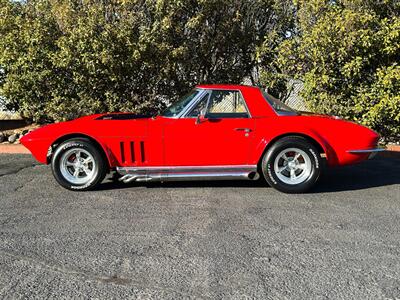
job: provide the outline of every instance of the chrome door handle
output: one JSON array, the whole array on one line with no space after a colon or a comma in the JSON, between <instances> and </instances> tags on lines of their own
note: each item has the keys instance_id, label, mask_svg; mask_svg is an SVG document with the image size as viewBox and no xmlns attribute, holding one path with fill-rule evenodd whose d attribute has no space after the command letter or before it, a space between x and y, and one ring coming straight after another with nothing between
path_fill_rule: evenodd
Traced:
<instances>
[{"instance_id":1,"label":"chrome door handle","mask_svg":"<svg viewBox=\"0 0 400 300\"><path fill-rule=\"evenodd\" d=\"M233 130L238 131L243 131L247 133L251 132L252 130L249 128L236 128Z\"/></svg>"}]
</instances>

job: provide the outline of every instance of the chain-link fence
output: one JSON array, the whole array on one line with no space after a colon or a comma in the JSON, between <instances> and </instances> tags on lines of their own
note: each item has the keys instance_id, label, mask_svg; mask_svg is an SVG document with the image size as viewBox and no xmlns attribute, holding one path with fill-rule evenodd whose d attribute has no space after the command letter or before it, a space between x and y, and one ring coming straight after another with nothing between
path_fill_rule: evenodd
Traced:
<instances>
[{"instance_id":1,"label":"chain-link fence","mask_svg":"<svg viewBox=\"0 0 400 300\"><path fill-rule=\"evenodd\" d=\"M288 82L288 89L289 93L285 101L285 105L286 104L292 108L299 111L306 111L308 110L303 98L300 95L301 90L305 87L302 81L293 79Z\"/></svg>"}]
</instances>

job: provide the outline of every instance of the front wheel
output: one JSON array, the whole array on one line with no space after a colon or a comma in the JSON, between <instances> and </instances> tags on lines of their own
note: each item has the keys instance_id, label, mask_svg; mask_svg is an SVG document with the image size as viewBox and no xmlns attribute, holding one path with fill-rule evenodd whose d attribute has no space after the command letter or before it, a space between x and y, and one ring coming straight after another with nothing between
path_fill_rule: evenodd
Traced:
<instances>
[{"instance_id":1,"label":"front wheel","mask_svg":"<svg viewBox=\"0 0 400 300\"><path fill-rule=\"evenodd\" d=\"M94 188L101 183L105 176L107 171L107 165L100 151L88 139L80 138L68 140L58 146L52 158L52 171L55 178L60 185L71 190L89 190Z\"/></svg>"},{"instance_id":2,"label":"front wheel","mask_svg":"<svg viewBox=\"0 0 400 300\"><path fill-rule=\"evenodd\" d=\"M262 160L262 172L267 182L273 187L280 191L287 193L300 193L305 192L311 188L316 182L320 176L322 164L321 158L317 149L305 139L300 137L285 137L275 143L265 154Z\"/></svg>"}]
</instances>

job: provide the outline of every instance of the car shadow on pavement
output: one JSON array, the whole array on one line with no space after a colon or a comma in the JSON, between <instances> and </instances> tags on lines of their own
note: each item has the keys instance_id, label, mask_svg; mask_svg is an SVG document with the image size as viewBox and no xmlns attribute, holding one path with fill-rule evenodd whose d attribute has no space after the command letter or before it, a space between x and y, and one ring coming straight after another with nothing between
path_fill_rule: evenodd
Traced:
<instances>
[{"instance_id":1,"label":"car shadow on pavement","mask_svg":"<svg viewBox=\"0 0 400 300\"><path fill-rule=\"evenodd\" d=\"M363 162L356 165L335 168L325 169L316 186L308 193L323 193L359 190L396 184L400 184L400 159L378 158L377 159ZM100 190L123 189L135 187L158 188L201 188L205 187L226 188L253 188L268 187L267 183L263 179L255 181L196 181L164 182L139 182L125 183L114 181L106 181L97 189Z\"/></svg>"},{"instance_id":2,"label":"car shadow on pavement","mask_svg":"<svg viewBox=\"0 0 400 300\"><path fill-rule=\"evenodd\" d=\"M96 189L99 190L104 190L121 189L137 187L156 188L200 188L205 187L228 188L249 188L264 187L269 185L262 180L253 181L239 180L220 180L216 181L187 181L165 182L134 182L126 183L114 181L106 181L102 183L103 184Z\"/></svg>"},{"instance_id":3,"label":"car shadow on pavement","mask_svg":"<svg viewBox=\"0 0 400 300\"><path fill-rule=\"evenodd\" d=\"M323 193L343 191L349 191L366 189L370 188L387 186L391 185L400 184L400 159L392 158L378 158L367 161L354 165L347 166L327 169L321 176L320 180L310 193Z\"/></svg>"}]
</instances>

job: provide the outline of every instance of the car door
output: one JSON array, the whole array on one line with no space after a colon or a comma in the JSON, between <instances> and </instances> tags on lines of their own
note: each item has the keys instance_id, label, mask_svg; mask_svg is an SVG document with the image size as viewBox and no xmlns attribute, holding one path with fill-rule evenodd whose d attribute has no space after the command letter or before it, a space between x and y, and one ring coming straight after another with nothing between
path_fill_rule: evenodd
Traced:
<instances>
[{"instance_id":1,"label":"car door","mask_svg":"<svg viewBox=\"0 0 400 300\"><path fill-rule=\"evenodd\" d=\"M177 119L171 119L165 123L164 130L164 152L166 165L171 166L203 166L236 165L244 165L248 164L251 145L255 128L255 123L248 110L245 102L239 90L208 90L199 100L192 110L185 115ZM197 117L202 110L206 110L205 117L200 120Z\"/></svg>"}]
</instances>

